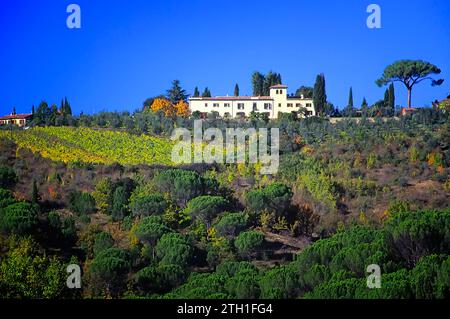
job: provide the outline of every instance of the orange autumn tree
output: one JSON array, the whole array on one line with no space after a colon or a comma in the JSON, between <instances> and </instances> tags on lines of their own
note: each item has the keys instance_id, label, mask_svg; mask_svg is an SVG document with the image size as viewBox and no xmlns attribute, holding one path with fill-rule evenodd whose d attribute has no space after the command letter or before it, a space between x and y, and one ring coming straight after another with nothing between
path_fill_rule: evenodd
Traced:
<instances>
[{"instance_id":1,"label":"orange autumn tree","mask_svg":"<svg viewBox=\"0 0 450 319\"><path fill-rule=\"evenodd\" d=\"M160 110L162 110L164 113L166 117L173 117L176 113L176 111L174 107L170 101L164 98L156 98L153 102L150 108L151 108L152 111L156 112Z\"/></svg>"},{"instance_id":2,"label":"orange autumn tree","mask_svg":"<svg viewBox=\"0 0 450 319\"><path fill-rule=\"evenodd\" d=\"M174 106L176 110L176 115L179 116L183 117L187 117L191 114L188 103L187 103L183 100L181 100Z\"/></svg>"}]
</instances>

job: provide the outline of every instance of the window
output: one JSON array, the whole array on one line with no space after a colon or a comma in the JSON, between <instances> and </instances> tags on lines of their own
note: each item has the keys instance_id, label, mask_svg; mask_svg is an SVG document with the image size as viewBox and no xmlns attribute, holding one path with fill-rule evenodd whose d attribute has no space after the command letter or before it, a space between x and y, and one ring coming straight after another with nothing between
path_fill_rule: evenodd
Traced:
<instances>
[{"instance_id":1,"label":"window","mask_svg":"<svg viewBox=\"0 0 450 319\"><path fill-rule=\"evenodd\" d=\"M219 103L213 103L213 107L219 107Z\"/></svg>"},{"instance_id":2,"label":"window","mask_svg":"<svg viewBox=\"0 0 450 319\"><path fill-rule=\"evenodd\" d=\"M237 106L238 111L239 110L243 110L244 108L244 103L238 103Z\"/></svg>"},{"instance_id":3,"label":"window","mask_svg":"<svg viewBox=\"0 0 450 319\"><path fill-rule=\"evenodd\" d=\"M208 103L205 103L205 107L208 107Z\"/></svg>"},{"instance_id":4,"label":"window","mask_svg":"<svg viewBox=\"0 0 450 319\"><path fill-rule=\"evenodd\" d=\"M278 91L281 93L279 94L283 94L283 90Z\"/></svg>"},{"instance_id":5,"label":"window","mask_svg":"<svg viewBox=\"0 0 450 319\"><path fill-rule=\"evenodd\" d=\"M253 111L258 111L257 105L258 104L254 102L253 105Z\"/></svg>"},{"instance_id":6,"label":"window","mask_svg":"<svg viewBox=\"0 0 450 319\"><path fill-rule=\"evenodd\" d=\"M279 94L279 90L276 90L276 94Z\"/></svg>"},{"instance_id":7,"label":"window","mask_svg":"<svg viewBox=\"0 0 450 319\"><path fill-rule=\"evenodd\" d=\"M293 103L287 103L287 107L293 107Z\"/></svg>"},{"instance_id":8,"label":"window","mask_svg":"<svg viewBox=\"0 0 450 319\"><path fill-rule=\"evenodd\" d=\"M224 103L224 107L230 107L230 103Z\"/></svg>"},{"instance_id":9,"label":"window","mask_svg":"<svg viewBox=\"0 0 450 319\"><path fill-rule=\"evenodd\" d=\"M312 107L312 104L310 103L306 103L306 107Z\"/></svg>"},{"instance_id":10,"label":"window","mask_svg":"<svg viewBox=\"0 0 450 319\"><path fill-rule=\"evenodd\" d=\"M302 107L301 103L296 103L296 108L298 108Z\"/></svg>"},{"instance_id":11,"label":"window","mask_svg":"<svg viewBox=\"0 0 450 319\"><path fill-rule=\"evenodd\" d=\"M281 107L281 103L280 104L279 102L278 107Z\"/></svg>"},{"instance_id":12,"label":"window","mask_svg":"<svg viewBox=\"0 0 450 319\"><path fill-rule=\"evenodd\" d=\"M264 109L267 110L271 110L272 109L271 104L272 103L264 103Z\"/></svg>"}]
</instances>

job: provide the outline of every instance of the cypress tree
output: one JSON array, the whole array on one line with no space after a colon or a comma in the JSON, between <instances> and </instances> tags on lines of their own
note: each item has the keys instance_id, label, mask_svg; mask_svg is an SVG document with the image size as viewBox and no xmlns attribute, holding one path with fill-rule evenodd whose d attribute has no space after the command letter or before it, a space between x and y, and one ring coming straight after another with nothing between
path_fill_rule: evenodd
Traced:
<instances>
[{"instance_id":1,"label":"cypress tree","mask_svg":"<svg viewBox=\"0 0 450 319\"><path fill-rule=\"evenodd\" d=\"M211 97L211 93L208 87L207 86L202 94L202 97Z\"/></svg>"},{"instance_id":2,"label":"cypress tree","mask_svg":"<svg viewBox=\"0 0 450 319\"><path fill-rule=\"evenodd\" d=\"M282 84L281 74L279 72L276 77L276 84Z\"/></svg>"},{"instance_id":3,"label":"cypress tree","mask_svg":"<svg viewBox=\"0 0 450 319\"><path fill-rule=\"evenodd\" d=\"M361 106L361 108L367 108L368 104L365 97L364 96Z\"/></svg>"},{"instance_id":4,"label":"cypress tree","mask_svg":"<svg viewBox=\"0 0 450 319\"><path fill-rule=\"evenodd\" d=\"M388 108L389 104L389 89L386 89L384 95L384 97L383 102L385 107Z\"/></svg>"},{"instance_id":5,"label":"cypress tree","mask_svg":"<svg viewBox=\"0 0 450 319\"><path fill-rule=\"evenodd\" d=\"M255 96L259 96L263 95L264 89L264 85L265 79L264 75L259 72L254 72L252 75L252 81L253 95Z\"/></svg>"},{"instance_id":6,"label":"cypress tree","mask_svg":"<svg viewBox=\"0 0 450 319\"><path fill-rule=\"evenodd\" d=\"M72 110L69 102L68 101L67 97L65 97L64 104L64 115L72 115Z\"/></svg>"},{"instance_id":7,"label":"cypress tree","mask_svg":"<svg viewBox=\"0 0 450 319\"><path fill-rule=\"evenodd\" d=\"M239 88L238 84L236 82L234 90L234 96L237 96L235 97L239 96L240 91Z\"/></svg>"},{"instance_id":8,"label":"cypress tree","mask_svg":"<svg viewBox=\"0 0 450 319\"><path fill-rule=\"evenodd\" d=\"M362 102L361 104L361 108L362 114L363 116L367 116L368 110L368 104L366 98L364 97Z\"/></svg>"},{"instance_id":9,"label":"cypress tree","mask_svg":"<svg viewBox=\"0 0 450 319\"><path fill-rule=\"evenodd\" d=\"M354 105L353 100L353 96L352 87L350 87L349 95L348 106L352 108L353 108Z\"/></svg>"},{"instance_id":10,"label":"cypress tree","mask_svg":"<svg viewBox=\"0 0 450 319\"><path fill-rule=\"evenodd\" d=\"M198 87L196 86L194 90L193 98L194 97L199 97L200 95L200 93Z\"/></svg>"},{"instance_id":11,"label":"cypress tree","mask_svg":"<svg viewBox=\"0 0 450 319\"><path fill-rule=\"evenodd\" d=\"M316 80L313 91L313 98L314 106L316 111L320 116L324 114L326 110L327 101L326 90L325 77L323 74L319 74L318 76L317 74Z\"/></svg>"},{"instance_id":12,"label":"cypress tree","mask_svg":"<svg viewBox=\"0 0 450 319\"><path fill-rule=\"evenodd\" d=\"M393 115L395 108L395 92L394 85L392 82L389 87L389 98L388 105L389 109L392 113Z\"/></svg>"},{"instance_id":13,"label":"cypress tree","mask_svg":"<svg viewBox=\"0 0 450 319\"><path fill-rule=\"evenodd\" d=\"M32 203L36 203L37 204L39 200L39 192L36 181L37 180L33 179L32 190L32 195L31 193L32 200L31 198Z\"/></svg>"},{"instance_id":14,"label":"cypress tree","mask_svg":"<svg viewBox=\"0 0 450 319\"><path fill-rule=\"evenodd\" d=\"M58 113L57 105L53 103L50 109L49 123L46 124L55 125L56 120Z\"/></svg>"},{"instance_id":15,"label":"cypress tree","mask_svg":"<svg viewBox=\"0 0 450 319\"><path fill-rule=\"evenodd\" d=\"M45 123L48 119L50 115L50 109L45 101L42 101L39 105L36 113L37 123L40 124L45 124Z\"/></svg>"},{"instance_id":16,"label":"cypress tree","mask_svg":"<svg viewBox=\"0 0 450 319\"><path fill-rule=\"evenodd\" d=\"M281 81L281 76L278 74L271 71L269 71L267 75L264 77L263 94L261 95L268 96L270 93L270 87L277 84L282 84L278 82Z\"/></svg>"}]
</instances>

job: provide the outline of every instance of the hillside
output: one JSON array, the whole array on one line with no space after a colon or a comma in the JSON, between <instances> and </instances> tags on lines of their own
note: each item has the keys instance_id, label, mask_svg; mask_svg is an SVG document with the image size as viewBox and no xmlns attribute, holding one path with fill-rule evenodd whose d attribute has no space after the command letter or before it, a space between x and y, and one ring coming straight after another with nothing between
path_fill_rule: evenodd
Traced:
<instances>
[{"instance_id":1,"label":"hillside","mask_svg":"<svg viewBox=\"0 0 450 319\"><path fill-rule=\"evenodd\" d=\"M342 121L333 125L324 119L314 118L303 120L285 118L267 123L263 121L242 123L217 120L213 124L220 128L230 125L280 127L280 168L278 174L267 176L259 174L259 164L196 165L175 168L170 164L171 144L165 137L171 132L138 134L134 129L97 127L34 127L28 130L0 131L0 242L1 248L0 295L15 298L21 297L168 298L444 298L449 296L449 283L442 278L448 277L450 179L449 123L447 115L440 113L382 121ZM83 268L83 289L75 292L64 289L67 263L76 263ZM386 287L378 291L368 290L365 284L366 266L378 264L385 276ZM10 265L20 265L21 272L10 273ZM185 119L186 127L192 127L192 120ZM44 277L50 271L53 277Z\"/></svg>"}]
</instances>

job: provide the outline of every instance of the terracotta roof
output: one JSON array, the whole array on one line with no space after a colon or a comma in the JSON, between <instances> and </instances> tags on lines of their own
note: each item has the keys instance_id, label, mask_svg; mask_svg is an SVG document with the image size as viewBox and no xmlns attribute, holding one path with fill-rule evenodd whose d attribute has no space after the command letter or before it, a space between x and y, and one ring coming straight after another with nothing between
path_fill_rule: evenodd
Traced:
<instances>
[{"instance_id":1,"label":"terracotta roof","mask_svg":"<svg viewBox=\"0 0 450 319\"><path fill-rule=\"evenodd\" d=\"M402 115L411 114L419 110L420 109L416 108L410 107L412 108L403 107L401 113Z\"/></svg>"},{"instance_id":2,"label":"terracotta roof","mask_svg":"<svg viewBox=\"0 0 450 319\"><path fill-rule=\"evenodd\" d=\"M32 117L32 114L18 114L14 115L9 115L1 117L0 116L0 120L4 120L17 119L26 119Z\"/></svg>"},{"instance_id":3,"label":"terracotta roof","mask_svg":"<svg viewBox=\"0 0 450 319\"><path fill-rule=\"evenodd\" d=\"M288 86L280 84L276 84L278 85L274 85L269 88L288 88Z\"/></svg>"},{"instance_id":4,"label":"terracotta roof","mask_svg":"<svg viewBox=\"0 0 450 319\"><path fill-rule=\"evenodd\" d=\"M191 97L190 100L199 100L212 101L216 100L225 101L247 100L251 101L252 100L274 100L269 96L256 96L258 97L252 96L217 96L215 97Z\"/></svg>"}]
</instances>

